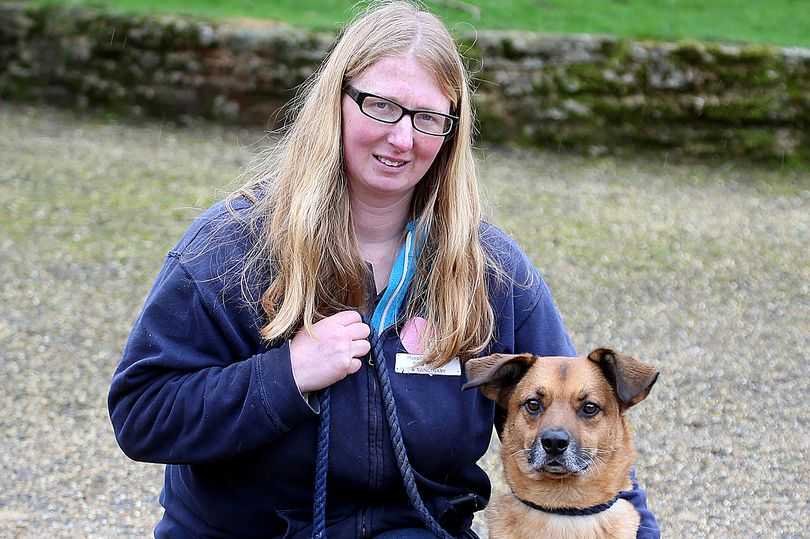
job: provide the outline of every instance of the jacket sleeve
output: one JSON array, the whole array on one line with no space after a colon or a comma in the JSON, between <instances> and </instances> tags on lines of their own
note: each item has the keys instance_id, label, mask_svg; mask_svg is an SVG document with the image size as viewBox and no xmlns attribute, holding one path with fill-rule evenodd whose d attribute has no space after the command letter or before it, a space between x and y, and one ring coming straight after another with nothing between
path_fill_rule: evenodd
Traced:
<instances>
[{"instance_id":1,"label":"jacket sleeve","mask_svg":"<svg viewBox=\"0 0 810 539\"><path fill-rule=\"evenodd\" d=\"M112 382L108 398L109 411L116 438L123 451L134 460L163 463L197 463L226 458L274 441L300 422L316 415L301 396L293 379L287 342L274 348L257 350L244 336L245 330L236 308L212 303L175 254L170 254L154 285L132 330Z\"/></svg>"},{"instance_id":2,"label":"jacket sleeve","mask_svg":"<svg viewBox=\"0 0 810 539\"><path fill-rule=\"evenodd\" d=\"M637 539L660 539L660 531L655 517L651 511L647 508L645 491L639 487L636 477L635 469L631 469L631 474L632 490L619 492L619 497L630 501L640 515L640 522L637 534Z\"/></svg>"}]
</instances>

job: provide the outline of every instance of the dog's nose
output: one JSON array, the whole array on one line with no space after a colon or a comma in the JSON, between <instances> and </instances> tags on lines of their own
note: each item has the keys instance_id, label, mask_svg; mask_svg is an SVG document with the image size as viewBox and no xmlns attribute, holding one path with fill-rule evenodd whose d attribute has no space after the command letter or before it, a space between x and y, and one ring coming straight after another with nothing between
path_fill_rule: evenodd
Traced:
<instances>
[{"instance_id":1,"label":"dog's nose","mask_svg":"<svg viewBox=\"0 0 810 539\"><path fill-rule=\"evenodd\" d=\"M568 432L563 429L547 429L541 433L541 445L549 456L558 456L564 453L568 447L570 442L570 437Z\"/></svg>"}]
</instances>

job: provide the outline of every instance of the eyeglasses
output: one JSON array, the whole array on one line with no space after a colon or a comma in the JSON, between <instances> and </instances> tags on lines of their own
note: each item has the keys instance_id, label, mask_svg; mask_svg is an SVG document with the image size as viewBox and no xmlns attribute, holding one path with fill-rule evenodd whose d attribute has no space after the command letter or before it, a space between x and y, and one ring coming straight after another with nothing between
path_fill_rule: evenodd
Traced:
<instances>
[{"instance_id":1,"label":"eyeglasses","mask_svg":"<svg viewBox=\"0 0 810 539\"><path fill-rule=\"evenodd\" d=\"M444 136L451 133L459 117L426 110L410 110L390 100L368 93L359 91L351 86L346 86L343 91L357 103L362 113L371 118L384 123L393 124L399 122L404 115L410 116L413 128L422 133L435 136Z\"/></svg>"}]
</instances>

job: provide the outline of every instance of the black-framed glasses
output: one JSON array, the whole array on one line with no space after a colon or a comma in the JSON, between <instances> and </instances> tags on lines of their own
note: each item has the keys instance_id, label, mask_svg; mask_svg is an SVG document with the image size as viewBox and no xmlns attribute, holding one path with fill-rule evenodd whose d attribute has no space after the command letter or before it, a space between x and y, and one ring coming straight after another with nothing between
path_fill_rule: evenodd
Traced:
<instances>
[{"instance_id":1,"label":"black-framed glasses","mask_svg":"<svg viewBox=\"0 0 810 539\"><path fill-rule=\"evenodd\" d=\"M414 129L422 133L435 136L444 136L450 134L455 126L459 117L426 110L410 110L388 99L368 93L362 92L351 86L344 86L344 92L357 103L362 113L371 118L384 123L394 124L400 121L403 116L407 115L411 118L411 122Z\"/></svg>"}]
</instances>

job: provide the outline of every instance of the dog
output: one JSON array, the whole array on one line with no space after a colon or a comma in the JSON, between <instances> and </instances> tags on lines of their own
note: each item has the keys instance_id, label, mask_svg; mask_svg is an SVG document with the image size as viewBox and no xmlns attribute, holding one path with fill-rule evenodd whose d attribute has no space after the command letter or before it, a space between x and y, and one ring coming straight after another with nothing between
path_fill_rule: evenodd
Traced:
<instances>
[{"instance_id":1,"label":"dog","mask_svg":"<svg viewBox=\"0 0 810 539\"><path fill-rule=\"evenodd\" d=\"M641 519L630 502L617 498L618 492L632 488L629 474L635 459L635 452L625 411L646 398L658 377L656 369L638 360L606 348L598 348L585 357L540 357L529 354L497 354L468 360L464 368L468 379L463 389L478 387L485 396L495 401L505 416L501 436L501 456L506 481L512 492L495 498L485 512L491 538L499 539L543 538L586 539L634 539Z\"/></svg>"}]
</instances>

